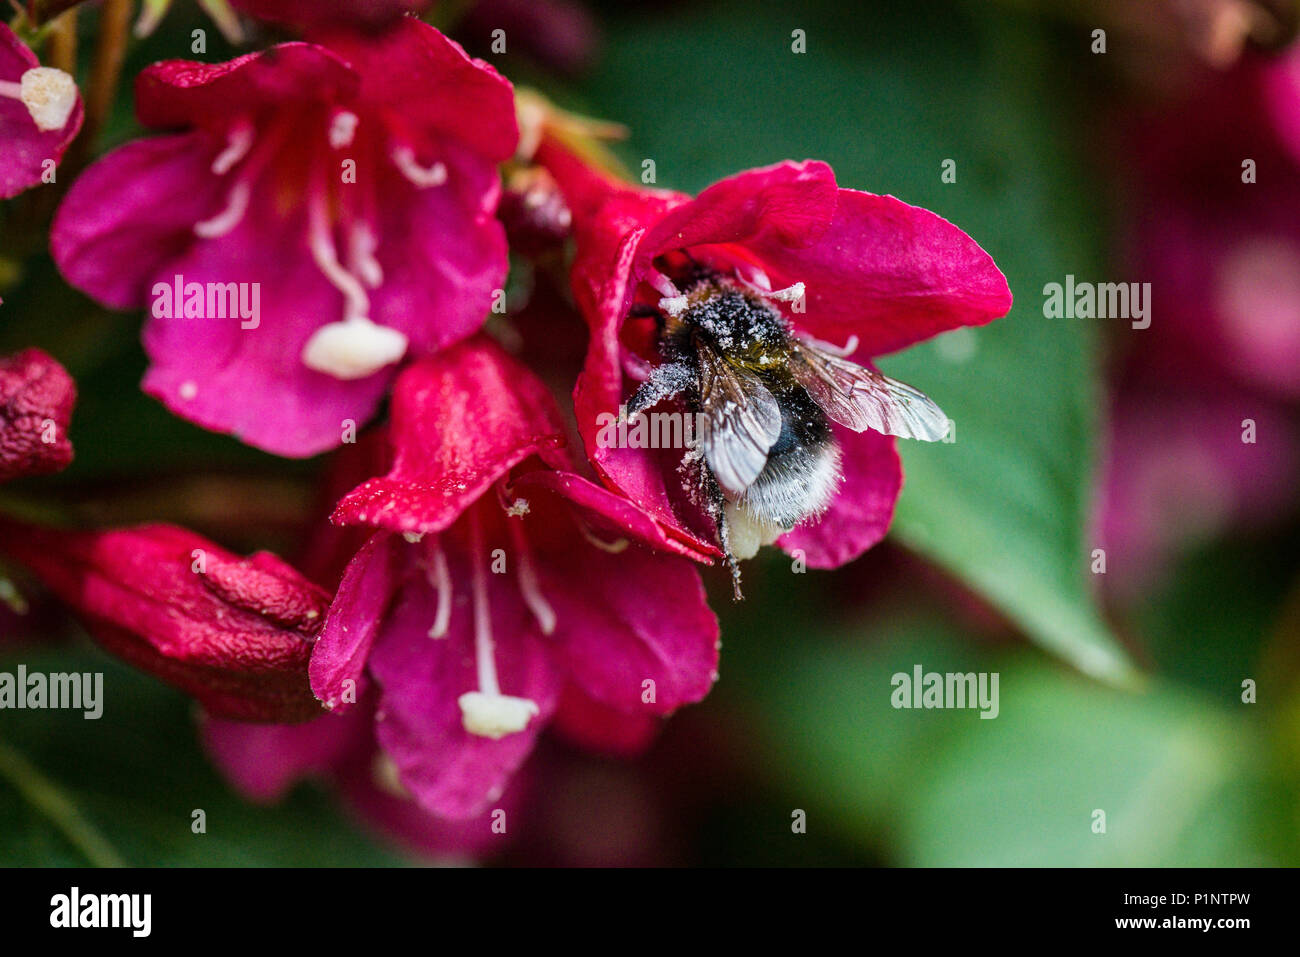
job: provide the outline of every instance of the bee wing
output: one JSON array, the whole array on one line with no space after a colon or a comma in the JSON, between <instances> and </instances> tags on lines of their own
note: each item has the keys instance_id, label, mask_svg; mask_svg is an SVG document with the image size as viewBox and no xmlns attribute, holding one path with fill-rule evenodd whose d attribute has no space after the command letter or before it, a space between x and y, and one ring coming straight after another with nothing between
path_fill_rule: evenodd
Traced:
<instances>
[{"instance_id":1,"label":"bee wing","mask_svg":"<svg viewBox=\"0 0 1300 957\"><path fill-rule=\"evenodd\" d=\"M776 399L759 378L748 372L730 365L708 346L701 345L698 349L700 364L700 446L711 471L724 491L734 496L742 495L766 466L768 453L780 434L782 415Z\"/></svg>"},{"instance_id":2,"label":"bee wing","mask_svg":"<svg viewBox=\"0 0 1300 957\"><path fill-rule=\"evenodd\" d=\"M940 441L948 434L950 421L933 401L911 386L823 351L800 341L793 347L790 365L796 380L832 420L857 432L870 429L889 435L926 441Z\"/></svg>"}]
</instances>

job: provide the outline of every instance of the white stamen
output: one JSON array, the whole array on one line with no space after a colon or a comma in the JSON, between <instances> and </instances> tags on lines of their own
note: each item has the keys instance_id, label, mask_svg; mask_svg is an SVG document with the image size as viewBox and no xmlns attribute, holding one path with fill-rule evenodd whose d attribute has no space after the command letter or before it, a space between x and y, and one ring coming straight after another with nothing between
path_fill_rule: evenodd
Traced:
<instances>
[{"instance_id":1,"label":"white stamen","mask_svg":"<svg viewBox=\"0 0 1300 957\"><path fill-rule=\"evenodd\" d=\"M346 110L338 110L332 117L328 134L329 145L334 149L344 149L351 145L354 139L359 120L358 115Z\"/></svg>"},{"instance_id":2,"label":"white stamen","mask_svg":"<svg viewBox=\"0 0 1300 957\"><path fill-rule=\"evenodd\" d=\"M578 526L580 531L590 544L601 550L611 554L619 554L631 544L627 538L621 537L611 542L598 537L584 524L579 521Z\"/></svg>"},{"instance_id":3,"label":"white stamen","mask_svg":"<svg viewBox=\"0 0 1300 957\"><path fill-rule=\"evenodd\" d=\"M367 287L378 288L383 282L383 268L374 256L378 246L378 241L371 227L367 224L358 222L353 224L348 236L349 246L349 264L353 273L358 274Z\"/></svg>"},{"instance_id":4,"label":"white stamen","mask_svg":"<svg viewBox=\"0 0 1300 957\"><path fill-rule=\"evenodd\" d=\"M228 172L247 155L255 141L255 129L251 123L241 123L231 129L228 135L226 147L212 161L211 170L215 175L222 176Z\"/></svg>"},{"instance_id":5,"label":"white stamen","mask_svg":"<svg viewBox=\"0 0 1300 957\"><path fill-rule=\"evenodd\" d=\"M746 266L736 268L736 277L742 284L752 291L766 298L775 300L792 302L801 300L804 296L806 289L804 283L798 282L779 290L772 290L771 281L767 274L760 268L755 266Z\"/></svg>"},{"instance_id":6,"label":"white stamen","mask_svg":"<svg viewBox=\"0 0 1300 957\"><path fill-rule=\"evenodd\" d=\"M654 366L633 353L623 349L621 360L624 373L628 378L638 382L645 382L653 372Z\"/></svg>"},{"instance_id":7,"label":"white stamen","mask_svg":"<svg viewBox=\"0 0 1300 957\"><path fill-rule=\"evenodd\" d=\"M765 293L771 292L771 281L767 274L760 268L756 266L750 266L746 271L748 275L740 275L738 270L738 277L746 284L753 288L758 292Z\"/></svg>"},{"instance_id":8,"label":"white stamen","mask_svg":"<svg viewBox=\"0 0 1300 957\"><path fill-rule=\"evenodd\" d=\"M496 694L487 694L480 692L466 692L457 699L461 710L463 726L469 733L493 739L499 739L509 734L523 731L531 719L539 713L539 706L532 699Z\"/></svg>"},{"instance_id":9,"label":"white stamen","mask_svg":"<svg viewBox=\"0 0 1300 957\"><path fill-rule=\"evenodd\" d=\"M647 281L659 292L662 297L669 298L681 297L682 293L668 276L655 269L651 269L647 276Z\"/></svg>"},{"instance_id":10,"label":"white stamen","mask_svg":"<svg viewBox=\"0 0 1300 957\"><path fill-rule=\"evenodd\" d=\"M443 163L437 162L428 167L419 164L411 147L403 145L395 147L390 154L394 163L402 174L412 183L420 189L441 185L447 181L447 169Z\"/></svg>"},{"instance_id":11,"label":"white stamen","mask_svg":"<svg viewBox=\"0 0 1300 957\"><path fill-rule=\"evenodd\" d=\"M437 540L433 539L429 547L431 563L425 565L426 578L439 597L434 622L428 632L428 637L436 639L445 638L448 632L452 601L452 587L446 557Z\"/></svg>"},{"instance_id":12,"label":"white stamen","mask_svg":"<svg viewBox=\"0 0 1300 957\"><path fill-rule=\"evenodd\" d=\"M200 238L207 239L216 238L226 235L239 225L247 210L251 197L251 187L248 181L240 180L233 185L228 194L226 207L218 214L206 220L196 222L193 227L194 234Z\"/></svg>"},{"instance_id":13,"label":"white stamen","mask_svg":"<svg viewBox=\"0 0 1300 957\"><path fill-rule=\"evenodd\" d=\"M406 354L409 339L398 330L376 324L362 316L354 316L343 321L328 323L316 330L305 344L301 356L302 361L307 367L345 381L367 377L382 368L398 361Z\"/></svg>"},{"instance_id":14,"label":"white stamen","mask_svg":"<svg viewBox=\"0 0 1300 957\"><path fill-rule=\"evenodd\" d=\"M530 508L530 504L528 500L523 498L516 498L504 507L507 515L511 517L521 517L529 514Z\"/></svg>"},{"instance_id":15,"label":"white stamen","mask_svg":"<svg viewBox=\"0 0 1300 957\"><path fill-rule=\"evenodd\" d=\"M808 343L823 351L842 358L852 356L859 349L859 339L857 335L851 335L845 344L840 346L804 335L802 338Z\"/></svg>"},{"instance_id":16,"label":"white stamen","mask_svg":"<svg viewBox=\"0 0 1300 957\"><path fill-rule=\"evenodd\" d=\"M494 658L494 646L489 617L489 603L481 528L476 514L469 515L470 561L473 570L472 585L476 659L479 691L463 693L458 699L463 725L469 733L496 739L525 729L530 719L539 713L539 706L529 698L501 695Z\"/></svg>"},{"instance_id":17,"label":"white stamen","mask_svg":"<svg viewBox=\"0 0 1300 957\"><path fill-rule=\"evenodd\" d=\"M24 72L18 82L0 80L0 95L21 101L28 111L37 128L44 133L65 128L78 99L78 92L74 79L64 71L50 67L35 67Z\"/></svg>"},{"instance_id":18,"label":"white stamen","mask_svg":"<svg viewBox=\"0 0 1300 957\"><path fill-rule=\"evenodd\" d=\"M317 196L311 200L309 212L309 246L316 264L326 276L346 297L344 318L367 317L369 310L369 298L360 281L340 264L330 229L327 213L323 199Z\"/></svg>"},{"instance_id":19,"label":"white stamen","mask_svg":"<svg viewBox=\"0 0 1300 957\"><path fill-rule=\"evenodd\" d=\"M532 554L523 530L522 522L507 521L516 551L515 559L519 589L525 603L533 615L544 636L552 634L556 626L556 614L541 591L532 558Z\"/></svg>"},{"instance_id":20,"label":"white stamen","mask_svg":"<svg viewBox=\"0 0 1300 957\"><path fill-rule=\"evenodd\" d=\"M801 282L797 282L783 289L770 291L765 294L767 298L780 301L793 302L803 299L805 292L805 284Z\"/></svg>"}]
</instances>

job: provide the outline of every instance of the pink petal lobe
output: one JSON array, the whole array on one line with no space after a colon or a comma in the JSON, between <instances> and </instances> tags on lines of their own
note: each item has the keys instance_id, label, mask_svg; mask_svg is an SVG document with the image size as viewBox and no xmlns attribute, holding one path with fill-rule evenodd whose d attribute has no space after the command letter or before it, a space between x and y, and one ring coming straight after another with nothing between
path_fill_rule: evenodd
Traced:
<instances>
[{"instance_id":1,"label":"pink petal lobe","mask_svg":"<svg viewBox=\"0 0 1300 957\"><path fill-rule=\"evenodd\" d=\"M212 159L220 146L205 133L188 133L138 140L110 152L90 166L77 178L57 211L51 231L51 253L63 276L75 287L107 305L122 311L146 306L152 284L181 249L194 242L193 225L222 207L223 184L209 172Z\"/></svg>"},{"instance_id":2,"label":"pink petal lobe","mask_svg":"<svg viewBox=\"0 0 1300 957\"><path fill-rule=\"evenodd\" d=\"M571 542L563 555L544 556L538 570L543 593L554 610L557 623L554 638L572 681L591 698L618 711L633 714L666 714L687 703L699 702L710 690L717 675L719 635L718 622L710 610L698 572L690 561L632 545L615 555L581 542Z\"/></svg>"},{"instance_id":3,"label":"pink petal lobe","mask_svg":"<svg viewBox=\"0 0 1300 957\"><path fill-rule=\"evenodd\" d=\"M343 711L360 700L367 658L378 635L390 604L409 571L408 556L400 539L382 532L371 537L347 567L311 653L309 673L312 692L333 711Z\"/></svg>"},{"instance_id":4,"label":"pink petal lobe","mask_svg":"<svg viewBox=\"0 0 1300 957\"><path fill-rule=\"evenodd\" d=\"M486 336L478 336L412 365L400 375L393 393L391 435L396 457L389 475L364 483L341 501L332 519L340 524L367 524L396 531L423 533L445 529L496 480L532 454L548 457L562 441L564 426L557 407L545 385Z\"/></svg>"},{"instance_id":5,"label":"pink petal lobe","mask_svg":"<svg viewBox=\"0 0 1300 957\"><path fill-rule=\"evenodd\" d=\"M237 118L253 119L297 101L331 104L354 97L359 82L354 72L335 54L321 46L305 43L286 43L218 64L176 59L154 63L141 72L136 81L136 104L138 120L146 127L163 130L200 127L225 131Z\"/></svg>"},{"instance_id":6,"label":"pink petal lobe","mask_svg":"<svg viewBox=\"0 0 1300 957\"><path fill-rule=\"evenodd\" d=\"M831 168L821 161L787 161L767 167L743 171L709 186L695 198L671 209L648 228L637 257L642 264L665 252L703 245L766 244L791 249L810 247L827 228L836 210L836 182Z\"/></svg>"},{"instance_id":7,"label":"pink petal lobe","mask_svg":"<svg viewBox=\"0 0 1300 957\"><path fill-rule=\"evenodd\" d=\"M870 357L895 351L959 326L982 325L1008 313L1012 301L1006 280L987 253L959 229L931 212L892 198L841 188L833 222L814 245L799 250L764 237L750 247L771 277L774 288L802 281L806 287L806 314L794 315L796 326L820 340L843 344L856 335L861 356Z\"/></svg>"}]
</instances>

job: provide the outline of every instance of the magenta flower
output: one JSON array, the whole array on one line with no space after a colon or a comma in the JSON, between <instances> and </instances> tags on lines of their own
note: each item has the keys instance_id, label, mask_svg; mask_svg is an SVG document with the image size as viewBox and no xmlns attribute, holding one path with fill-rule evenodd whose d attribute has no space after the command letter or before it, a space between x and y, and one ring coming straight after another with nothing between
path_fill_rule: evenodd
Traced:
<instances>
[{"instance_id":1,"label":"magenta flower","mask_svg":"<svg viewBox=\"0 0 1300 957\"><path fill-rule=\"evenodd\" d=\"M789 162L737 174L710 187L694 199L676 193L643 190L608 181L548 139L537 157L555 176L572 210L577 249L572 278L575 295L591 329L591 347L573 399L589 457L603 480L649 511L685 555L719 555L717 528L730 527L723 551L741 559L775 538L783 549L802 551L811 567L834 567L852 559L881 539L889 525L903 479L893 435L938 439L948 422L923 396L870 370L871 359L959 326L984 324L1008 312L1012 299L1005 280L989 256L959 229L932 213L887 197L838 188L830 167L818 162ZM725 515L700 516L699 496L680 476L681 451L608 446L599 429L628 402L636 380L642 381L637 403L644 408L695 388L727 396L740 379L767 404L721 403L710 429L743 434L752 447L711 449L707 438L701 443L708 467L727 499ZM818 419L813 402L825 413L829 436L819 437L820 460L800 465L797 483L807 489L814 506L778 522L761 517L753 497L793 425ZM717 328L706 336L711 354L722 355L724 339L750 352L750 369L707 372L717 359L700 360L696 370L680 346L668 356L664 331L691 309L747 316L743 330ZM783 331L796 359L800 390L789 388L762 350ZM893 394L884 405L857 401L879 387ZM737 428L732 409L749 407L755 418ZM779 390L802 411L767 400ZM704 374L712 375L713 386L694 384Z\"/></svg>"},{"instance_id":2,"label":"magenta flower","mask_svg":"<svg viewBox=\"0 0 1300 957\"><path fill-rule=\"evenodd\" d=\"M163 524L90 532L40 527L0 517L0 552L24 564L83 619L89 631L110 653L192 695L213 714L243 720L291 722L306 720L322 713L307 682L306 669L312 643L323 622L330 596L276 557L264 551L243 559L188 530Z\"/></svg>"},{"instance_id":3,"label":"magenta flower","mask_svg":"<svg viewBox=\"0 0 1300 957\"><path fill-rule=\"evenodd\" d=\"M561 445L564 423L542 382L484 337L478 337L413 365L400 376L394 389L391 434L396 459L390 473L362 484L338 504L334 521L378 528L347 569L311 659L312 688L330 709L345 709L373 682L379 694L378 742L396 765L401 783L425 809L447 818L472 818L498 795L554 712L564 684L624 715L664 714L706 695L716 677L718 630L695 569L684 559L650 550L662 541L654 523L631 503L576 474Z\"/></svg>"},{"instance_id":4,"label":"magenta flower","mask_svg":"<svg viewBox=\"0 0 1300 957\"><path fill-rule=\"evenodd\" d=\"M517 137L510 84L429 26L407 17L378 34L338 33L322 45L291 43L216 65L170 60L145 69L137 83L137 112L143 125L171 133L125 145L94 164L74 185L56 216L52 237L53 255L69 282L115 309L151 308L143 342L152 362L142 387L184 418L280 455L307 456L339 444L347 427L371 416L404 357L427 354L471 334L481 323L506 272L505 237L493 214L500 188L495 164L511 154Z\"/></svg>"},{"instance_id":5,"label":"magenta flower","mask_svg":"<svg viewBox=\"0 0 1300 957\"><path fill-rule=\"evenodd\" d=\"M50 67L42 67L33 53L8 27L0 22L0 199L9 198L43 182L49 182L46 173L62 159L63 154L80 129L85 112L74 81L66 72Z\"/></svg>"},{"instance_id":6,"label":"magenta flower","mask_svg":"<svg viewBox=\"0 0 1300 957\"><path fill-rule=\"evenodd\" d=\"M0 482L24 476L47 474L65 469L73 457L73 450L68 437L68 428L76 395L75 383L59 363L39 349L28 349L13 356L0 358Z\"/></svg>"},{"instance_id":7,"label":"magenta flower","mask_svg":"<svg viewBox=\"0 0 1300 957\"><path fill-rule=\"evenodd\" d=\"M400 783L393 762L376 744L374 701L368 700L343 714L329 715L296 725L266 725L204 716L201 725L202 738L211 758L235 789L252 801L268 805L282 800L298 782L311 779L333 786L364 822L412 849L440 859L468 859L500 849L506 840L492 812L505 811L508 834L514 833L515 816L523 811L521 799L527 791L516 779L493 807L479 818L450 821L423 810Z\"/></svg>"}]
</instances>

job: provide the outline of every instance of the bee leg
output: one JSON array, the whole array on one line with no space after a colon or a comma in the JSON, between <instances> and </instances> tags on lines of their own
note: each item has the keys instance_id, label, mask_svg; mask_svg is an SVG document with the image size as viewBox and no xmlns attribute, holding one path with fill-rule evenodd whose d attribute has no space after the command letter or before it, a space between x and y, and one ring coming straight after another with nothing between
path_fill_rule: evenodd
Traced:
<instances>
[{"instance_id":1,"label":"bee leg","mask_svg":"<svg viewBox=\"0 0 1300 957\"><path fill-rule=\"evenodd\" d=\"M680 394L690 385L691 373L687 367L679 363L666 363L654 367L649 376L629 399L627 405L629 414L635 414Z\"/></svg>"},{"instance_id":2,"label":"bee leg","mask_svg":"<svg viewBox=\"0 0 1300 957\"><path fill-rule=\"evenodd\" d=\"M719 538L732 579L734 601L742 601L744 597L741 587L741 572L738 560L734 556L730 543L730 528L726 516L726 501L717 482L708 471L704 469L706 492L710 513L714 520Z\"/></svg>"}]
</instances>

